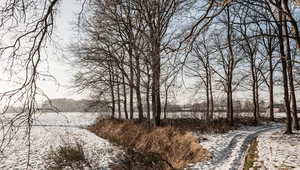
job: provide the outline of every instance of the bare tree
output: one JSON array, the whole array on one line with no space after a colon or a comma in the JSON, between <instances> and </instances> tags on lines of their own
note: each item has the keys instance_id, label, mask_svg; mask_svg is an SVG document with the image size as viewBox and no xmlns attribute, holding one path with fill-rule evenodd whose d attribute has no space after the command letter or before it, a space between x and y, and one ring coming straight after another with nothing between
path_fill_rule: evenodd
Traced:
<instances>
[{"instance_id":1,"label":"bare tree","mask_svg":"<svg viewBox=\"0 0 300 170\"><path fill-rule=\"evenodd\" d=\"M255 11L253 11L248 7L249 3L244 5L239 6L238 11L234 11L237 18L236 29L237 34L240 34L240 39L239 43L244 56L245 56L250 66L251 73L250 74L252 78L251 81L252 87L251 92L252 90L253 113L254 122L255 126L258 122L260 108L259 110L259 87L262 83L261 79L263 78L261 70L263 66L267 59L260 57L259 48L260 36L255 36L257 33L256 29L260 29L256 27L258 20L258 16Z\"/></svg>"},{"instance_id":2,"label":"bare tree","mask_svg":"<svg viewBox=\"0 0 300 170\"><path fill-rule=\"evenodd\" d=\"M200 78L200 82L203 82L196 85L199 90L204 83L204 88L206 92L206 120L212 120L213 118L214 109L213 98L213 91L212 84L213 84L212 80L214 71L213 70L213 64L210 63L213 62L214 58L213 59L214 52L212 47L212 43L208 41L210 40L207 38L211 36L211 34L206 35L208 34L203 33L201 39L197 40L198 41L194 43L193 51L191 52L191 56L186 64L186 66L191 72L191 76L195 78Z\"/></svg>"},{"instance_id":3,"label":"bare tree","mask_svg":"<svg viewBox=\"0 0 300 170\"><path fill-rule=\"evenodd\" d=\"M219 82L223 85L226 96L227 101L226 102L227 108L226 106L227 117L231 125L234 125L233 114L233 93L238 87L242 83L246 76L240 73L240 77L236 76L233 79L234 72L238 67L238 63L244 59L240 52L238 48L236 39L237 37L234 29L232 13L234 6L233 4L228 4L221 19L219 17L219 22L223 24L226 32L219 31L215 36L215 45L218 52L219 56L218 62L220 63L220 67L222 67L222 72L214 70L214 71L220 78Z\"/></svg>"}]
</instances>

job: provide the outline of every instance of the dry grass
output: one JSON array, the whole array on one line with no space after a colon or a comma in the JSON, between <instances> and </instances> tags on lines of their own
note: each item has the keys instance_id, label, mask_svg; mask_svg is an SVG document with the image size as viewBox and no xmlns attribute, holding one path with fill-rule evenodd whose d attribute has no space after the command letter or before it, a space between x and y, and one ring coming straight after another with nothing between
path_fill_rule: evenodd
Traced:
<instances>
[{"instance_id":1,"label":"dry grass","mask_svg":"<svg viewBox=\"0 0 300 170\"><path fill-rule=\"evenodd\" d=\"M132 148L140 153L149 157L158 158L169 165L164 167L163 169L172 169L171 166L175 169L182 169L189 163L193 163L203 161L207 159L211 155L207 150L203 149L199 143L199 140L190 132L186 132L178 128L173 127L169 126L161 127L150 127L146 124L141 123L139 124L133 121L129 120L119 120L103 119L99 119L96 123L88 128L93 132L100 136L110 140L111 141L126 147L127 148Z\"/></svg>"},{"instance_id":2,"label":"dry grass","mask_svg":"<svg viewBox=\"0 0 300 170\"><path fill-rule=\"evenodd\" d=\"M88 169L92 169L91 165L89 160L84 152L82 144L81 145L78 141L76 144L65 143L64 145L60 146L56 149L55 150L51 149L51 150L45 159L46 165L45 169L53 170L72 169L83 170Z\"/></svg>"},{"instance_id":3,"label":"dry grass","mask_svg":"<svg viewBox=\"0 0 300 170\"><path fill-rule=\"evenodd\" d=\"M254 163L257 158L258 158L257 147L258 143L257 138L256 136L251 142L249 147L247 155L245 161L244 170L254 169L255 170L260 169L260 167L254 166Z\"/></svg>"}]
</instances>

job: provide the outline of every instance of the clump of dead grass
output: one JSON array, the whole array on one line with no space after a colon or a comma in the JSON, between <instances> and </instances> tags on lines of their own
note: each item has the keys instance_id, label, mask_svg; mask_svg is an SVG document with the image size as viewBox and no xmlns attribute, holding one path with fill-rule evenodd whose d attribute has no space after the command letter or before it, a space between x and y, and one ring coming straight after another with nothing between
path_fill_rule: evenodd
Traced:
<instances>
[{"instance_id":1,"label":"clump of dead grass","mask_svg":"<svg viewBox=\"0 0 300 170\"><path fill-rule=\"evenodd\" d=\"M150 127L149 125L142 123L136 123L130 120L118 120L104 119L100 119L88 129L98 135L123 146L127 148L132 148L136 151L148 157L159 158L161 162L167 164L164 169L170 169L171 166L175 169L182 169L189 163L193 163L203 161L209 157L210 153L199 144L199 140L190 132L181 131L177 128L169 126L163 127Z\"/></svg>"},{"instance_id":2,"label":"clump of dead grass","mask_svg":"<svg viewBox=\"0 0 300 170\"><path fill-rule=\"evenodd\" d=\"M76 141L76 144L66 143L62 145L55 149L51 148L51 150L45 158L45 162L46 164L45 168L51 170L60 170L68 168L71 169L83 170L88 169L92 169L90 162L90 161L84 151L83 148L82 144Z\"/></svg>"},{"instance_id":3,"label":"clump of dead grass","mask_svg":"<svg viewBox=\"0 0 300 170\"><path fill-rule=\"evenodd\" d=\"M174 169L171 165L160 157L160 155L150 152L145 153L136 151L136 150L129 148L124 152L126 153L121 153L117 155L118 162L116 163L111 163L109 167L113 170L137 170L144 169L142 170L165 169Z\"/></svg>"}]
</instances>

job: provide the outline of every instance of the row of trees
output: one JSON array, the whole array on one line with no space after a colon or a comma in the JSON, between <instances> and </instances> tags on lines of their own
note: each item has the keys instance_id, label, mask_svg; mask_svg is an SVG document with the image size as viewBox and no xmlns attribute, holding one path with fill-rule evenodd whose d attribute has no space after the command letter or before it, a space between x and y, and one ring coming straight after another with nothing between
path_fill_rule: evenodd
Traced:
<instances>
[{"instance_id":1,"label":"row of trees","mask_svg":"<svg viewBox=\"0 0 300 170\"><path fill-rule=\"evenodd\" d=\"M72 55L69 59L75 68L81 68L74 78L75 86L81 91L89 90L93 98L102 101L111 101L112 117L115 117L116 108L120 114L122 109L127 118L133 118L133 109L137 103L140 122L143 120L143 112L147 113L147 120L150 124L152 113L156 126L160 125L161 112L166 110L168 101L180 83L180 77L189 76L199 78L201 82L198 87L206 90L207 116L207 120L211 119L214 111L214 96L221 91L226 95L226 104L227 116L233 126L233 94L237 89L248 90L252 92L253 112L254 123L257 123L257 116L259 112L259 97L261 88L267 87L270 95L270 105L273 106L274 80L280 74L280 83L283 87L287 118L287 133L292 133L292 119L290 111L292 111L295 129L299 128L297 120L294 73L299 63L297 57L300 50L300 41L298 16L299 10L294 0L258 0L254 2L249 0L150 0L85 0L82 4L83 8L79 14L78 31L78 41L74 41L70 48ZM28 1L14 0L8 0L1 5L0 18L0 28L6 31L1 32L1 59L7 63L6 70L11 72L10 82L14 74L21 73L25 78L20 80L19 86L15 89L2 93L0 99L6 100L9 106L16 98L23 101L24 105L23 113L27 119L29 126L33 115L37 109L36 95L45 95L36 82L41 78L50 76L39 69L39 65L47 59L43 51L52 40L52 32L55 27L55 16L59 10L60 0L43 1L33 0ZM274 114L271 110L270 119L274 120ZM19 64L18 71L13 70ZM5 42L9 38L13 41Z\"/></svg>"},{"instance_id":2,"label":"row of trees","mask_svg":"<svg viewBox=\"0 0 300 170\"><path fill-rule=\"evenodd\" d=\"M280 77L280 83L284 88L284 101L286 106L291 106L294 123L294 128L299 129L297 121L297 111L293 71L297 65L297 58L299 51L299 28L296 16L298 11L294 2L283 0L236 1L182 1L178 0L160 1L137 1L133 0L115 1L95 0L90 3L84 19L78 27L82 35L77 42L70 46L74 56L72 64L81 69L75 77L75 86L80 86L82 90L91 89L96 98L104 98L110 100L112 105L112 117L115 117L115 108L123 109L127 118L133 118L133 103L136 102L141 121L145 110L149 123L151 110L157 126L160 125L161 112L167 108L168 98L173 95L172 91L177 89L179 82L180 75L199 78L200 82L197 86L201 89L205 88L206 94L207 114L207 120L211 119L214 111L214 97L217 93L224 92L227 100L227 116L233 126L233 93L238 90L247 90L252 92L253 112L254 123L257 124L260 102L259 96L262 89L267 87L270 98L270 104L272 108L274 101L274 77ZM287 133L291 133L291 122L290 107L287 107ZM273 109L270 109L270 119L274 120Z\"/></svg>"},{"instance_id":3,"label":"row of trees","mask_svg":"<svg viewBox=\"0 0 300 170\"><path fill-rule=\"evenodd\" d=\"M112 105L112 117L115 117L115 108L121 109L121 104L127 118L133 119L134 102L137 102L138 113L140 121L142 121L144 109L143 105L146 105L147 120L150 122L151 112L155 120L155 124L159 126L162 109L161 102L161 92L162 86L165 90L165 110L169 92L175 85L178 68L172 65L177 64L177 56L182 55L175 47L179 36L182 32L177 30L177 26L182 18L182 14L186 13L194 5L199 3L195 1L174 0L164 1L139 1L135 0L113 1L109 1L95 0L90 3L87 10L86 16L78 27L83 36L75 43L71 47L74 57L72 63L75 67L79 67L81 71L75 76L75 87L81 87L82 90L91 89L92 93L97 95L96 98L105 98L101 100L110 100Z\"/></svg>"},{"instance_id":4,"label":"row of trees","mask_svg":"<svg viewBox=\"0 0 300 170\"><path fill-rule=\"evenodd\" d=\"M256 124L260 108L259 97L264 88L268 88L270 105L273 108L274 100L274 82L284 87L284 102L287 107L287 118L288 128L287 133L291 133L291 126L290 103L293 116L294 128L299 129L297 114L297 109L294 82L294 70L298 67L294 67L299 53L299 28L296 17L299 11L293 2L285 0L265 1L261 0L256 2L246 1L232 1L226 8L210 25L213 31L202 32L195 41L191 54L188 59L187 69L193 72L189 74L200 79L201 84L205 86L207 99L206 103L210 110L207 110L207 117L213 114L213 86L216 90L221 88L226 93L227 99L227 116L233 124L232 95L234 91L241 90L248 90L252 92L253 110L254 123ZM270 114L270 119L274 121L274 114L272 108Z\"/></svg>"}]
</instances>

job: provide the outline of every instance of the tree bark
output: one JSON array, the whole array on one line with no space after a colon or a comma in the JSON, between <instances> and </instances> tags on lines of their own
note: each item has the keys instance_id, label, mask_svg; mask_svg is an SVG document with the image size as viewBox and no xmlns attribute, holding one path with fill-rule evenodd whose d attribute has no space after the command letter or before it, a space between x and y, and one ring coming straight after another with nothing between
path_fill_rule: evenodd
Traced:
<instances>
[{"instance_id":1,"label":"tree bark","mask_svg":"<svg viewBox=\"0 0 300 170\"><path fill-rule=\"evenodd\" d=\"M253 115L253 121L254 125L257 125L257 108L256 93L256 82L257 80L255 70L254 58L253 55L255 54L250 53L250 61L251 67L252 83L252 97L253 109L252 107Z\"/></svg>"},{"instance_id":2,"label":"tree bark","mask_svg":"<svg viewBox=\"0 0 300 170\"><path fill-rule=\"evenodd\" d=\"M287 71L287 66L285 54L284 49L284 44L282 26L282 19L283 15L281 9L279 12L279 24L278 22L279 31L278 29L279 35L278 35L280 46L280 51L282 67L283 82L284 88L284 100L286 115L286 129L285 133L288 134L292 134L292 125L290 109L289 94L288 84ZM281 3L277 5L280 5L281 7Z\"/></svg>"},{"instance_id":3,"label":"tree bark","mask_svg":"<svg viewBox=\"0 0 300 170\"><path fill-rule=\"evenodd\" d=\"M273 86L274 88L273 79L273 66L272 53L271 40L269 40L268 45L269 61L269 68L270 72L269 83L269 97L270 103L269 107L270 111L270 121L274 121L274 107L273 109L274 103L274 97Z\"/></svg>"},{"instance_id":4,"label":"tree bark","mask_svg":"<svg viewBox=\"0 0 300 170\"><path fill-rule=\"evenodd\" d=\"M206 88L206 121L209 121L210 117L209 118L210 108L210 99L209 86L208 77L209 75L207 67L206 69L206 80L205 84Z\"/></svg>"},{"instance_id":5,"label":"tree bark","mask_svg":"<svg viewBox=\"0 0 300 170\"><path fill-rule=\"evenodd\" d=\"M229 9L230 5L228 5L227 8L227 39L229 51L229 57L227 75L227 118L229 119L231 127L232 126L234 126L233 115L233 108L232 91L232 80L233 72L234 60L233 51L231 43L232 26L230 22L230 11Z\"/></svg>"},{"instance_id":6,"label":"tree bark","mask_svg":"<svg viewBox=\"0 0 300 170\"><path fill-rule=\"evenodd\" d=\"M125 78L124 74L122 74L122 77L123 81L122 79L123 83L123 104L125 116L125 119L128 119L127 102L127 93L126 95L127 92L126 91Z\"/></svg>"},{"instance_id":7,"label":"tree bark","mask_svg":"<svg viewBox=\"0 0 300 170\"><path fill-rule=\"evenodd\" d=\"M291 110L293 118L292 116L292 118L294 127L292 127L296 130L298 130L300 129L298 120L297 111L297 106L295 93L294 88L294 83L292 67L291 57L290 48L290 44L288 34L288 28L286 18L284 15L284 29L286 40L286 56L288 63L287 69L288 71L288 76L290 92L290 98L292 106Z\"/></svg>"},{"instance_id":8,"label":"tree bark","mask_svg":"<svg viewBox=\"0 0 300 170\"><path fill-rule=\"evenodd\" d=\"M110 62L109 64L108 62L109 70L109 76L110 82L108 83L110 83L111 99L112 106L111 107L111 118L114 119L115 117L115 100L114 85L114 74L113 69Z\"/></svg>"},{"instance_id":9,"label":"tree bark","mask_svg":"<svg viewBox=\"0 0 300 170\"><path fill-rule=\"evenodd\" d=\"M118 114L120 120L122 116L121 108L121 104L120 89L120 82L118 76L117 78L117 97L118 103L117 101L118 109Z\"/></svg>"},{"instance_id":10,"label":"tree bark","mask_svg":"<svg viewBox=\"0 0 300 170\"><path fill-rule=\"evenodd\" d=\"M141 77L140 60L140 56L137 51L137 49L135 49L135 53L136 67L136 87L135 85L136 91L137 100L138 114L138 118L141 123L143 120L143 107L141 95L140 86Z\"/></svg>"},{"instance_id":11,"label":"tree bark","mask_svg":"<svg viewBox=\"0 0 300 170\"><path fill-rule=\"evenodd\" d=\"M259 84L258 80L258 76L257 74L258 74L256 70L256 79L255 85L256 91L255 89L256 96L255 94L256 98L256 119L257 119L255 123L254 121L255 125L259 122L258 121L259 117L260 119L260 110L259 95L259 86L258 82Z\"/></svg>"},{"instance_id":12,"label":"tree bark","mask_svg":"<svg viewBox=\"0 0 300 170\"><path fill-rule=\"evenodd\" d=\"M214 108L213 92L212 86L211 75L211 70L209 70L210 72L209 79L209 83L210 97L210 108L209 106L210 112L210 118L208 119L213 120Z\"/></svg>"},{"instance_id":13,"label":"tree bark","mask_svg":"<svg viewBox=\"0 0 300 170\"><path fill-rule=\"evenodd\" d=\"M151 111L150 106L150 87L151 89L150 84L151 77L150 72L150 70L148 66L147 64L147 78L146 93L146 99L147 115L147 121L149 125L151 121L151 116L150 109Z\"/></svg>"}]
</instances>

